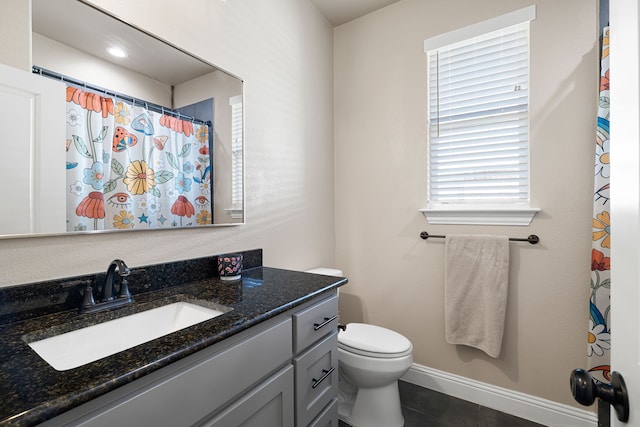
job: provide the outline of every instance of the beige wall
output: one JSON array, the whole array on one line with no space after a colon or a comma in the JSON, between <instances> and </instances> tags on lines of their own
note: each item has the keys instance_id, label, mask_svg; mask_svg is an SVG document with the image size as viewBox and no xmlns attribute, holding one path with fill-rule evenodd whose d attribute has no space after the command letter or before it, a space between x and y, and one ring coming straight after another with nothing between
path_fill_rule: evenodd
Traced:
<instances>
[{"instance_id":1,"label":"beige wall","mask_svg":"<svg viewBox=\"0 0 640 427\"><path fill-rule=\"evenodd\" d=\"M336 176L336 267L343 269L351 282L341 290L341 315L344 321L363 320L395 329L412 339L415 363L555 401L573 405L568 379L571 370L586 365L587 308L590 264L590 244L595 124L598 82L597 0L497 0L481 2L470 0L405 0L334 30L334 101ZM531 24L531 125L532 205L542 209L529 227L431 226L417 209L426 207L426 59L422 43L424 39L536 3L537 19ZM443 240L418 238L422 229L434 234L461 233L488 233L524 237L533 233L540 235L541 244L511 243L510 287L502 355L496 360L477 350L446 344L444 337L443 284Z\"/></svg>"},{"instance_id":2,"label":"beige wall","mask_svg":"<svg viewBox=\"0 0 640 427\"><path fill-rule=\"evenodd\" d=\"M131 266L197 257L244 249L263 248L265 263L270 266L301 269L334 264L333 135L333 109L332 28L308 1L280 0L273 2L254 0L213 1L195 0L189 2L189 7L178 7L175 1L161 0L130 1L96 0L96 4L200 57L244 79L246 135L246 225L202 230L177 230L57 237L38 237L0 240L0 286L4 286L103 271L112 259L121 257ZM23 40L31 29L24 23L11 31L9 39ZM29 0L10 0L18 5ZM7 39L6 33L0 31L1 39Z\"/></svg>"},{"instance_id":3,"label":"beige wall","mask_svg":"<svg viewBox=\"0 0 640 427\"><path fill-rule=\"evenodd\" d=\"M3 12L0 16L0 57L3 64L9 65L17 68L29 70L31 66L31 39L32 35L31 30L31 5L30 1L24 0L2 0L1 6Z\"/></svg>"}]
</instances>

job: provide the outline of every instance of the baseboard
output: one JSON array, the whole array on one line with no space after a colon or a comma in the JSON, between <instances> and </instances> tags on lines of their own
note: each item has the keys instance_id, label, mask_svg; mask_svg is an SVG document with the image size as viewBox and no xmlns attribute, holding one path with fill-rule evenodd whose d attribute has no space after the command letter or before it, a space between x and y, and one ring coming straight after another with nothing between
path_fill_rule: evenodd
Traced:
<instances>
[{"instance_id":1,"label":"baseboard","mask_svg":"<svg viewBox=\"0 0 640 427\"><path fill-rule=\"evenodd\" d=\"M596 413L566 405L463 377L416 364L413 365L401 380L490 408L547 426L560 427L597 427L597 417Z\"/></svg>"}]
</instances>

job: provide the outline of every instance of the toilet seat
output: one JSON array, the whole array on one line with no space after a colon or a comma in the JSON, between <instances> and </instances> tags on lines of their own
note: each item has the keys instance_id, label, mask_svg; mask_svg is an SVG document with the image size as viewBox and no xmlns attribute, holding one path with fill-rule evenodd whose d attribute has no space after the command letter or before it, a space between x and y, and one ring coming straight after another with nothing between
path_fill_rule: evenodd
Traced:
<instances>
[{"instance_id":1,"label":"toilet seat","mask_svg":"<svg viewBox=\"0 0 640 427\"><path fill-rule=\"evenodd\" d=\"M412 344L406 337L394 331L378 326L360 323L349 323L345 331L341 331L338 335L338 347L342 350L361 355L376 358L396 358L406 356L412 353Z\"/></svg>"}]
</instances>

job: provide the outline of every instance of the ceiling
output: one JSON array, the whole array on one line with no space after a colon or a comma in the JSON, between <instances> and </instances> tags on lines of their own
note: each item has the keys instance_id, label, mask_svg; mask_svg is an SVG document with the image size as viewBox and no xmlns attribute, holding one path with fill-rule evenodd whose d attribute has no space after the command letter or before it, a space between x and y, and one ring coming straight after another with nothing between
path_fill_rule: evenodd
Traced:
<instances>
[{"instance_id":1,"label":"ceiling","mask_svg":"<svg viewBox=\"0 0 640 427\"><path fill-rule=\"evenodd\" d=\"M73 0L33 0L33 28L35 32L93 55L143 74L170 85L175 85L213 70L212 66L190 56L117 20L110 17L79 1ZM397 2L401 0L310 0L334 27L335 27ZM106 54L106 48L112 44L115 39L121 47L129 51L129 57L117 60ZM68 25L68 16L74 16L74 25ZM61 9L67 12L62 15L56 12ZM98 27L102 31L93 31ZM165 62L165 58L173 58ZM147 64L141 69L141 64ZM164 62L157 63L158 59Z\"/></svg>"},{"instance_id":2,"label":"ceiling","mask_svg":"<svg viewBox=\"0 0 640 427\"><path fill-rule=\"evenodd\" d=\"M169 85L175 85L213 71L214 67L156 38L152 37L77 0L32 0L32 19L33 31L54 40L107 61L142 74ZM114 58L107 53L107 48L116 45L128 52L127 58ZM65 14L60 14L59 10L64 10ZM69 17L73 17L71 26Z\"/></svg>"},{"instance_id":3,"label":"ceiling","mask_svg":"<svg viewBox=\"0 0 640 427\"><path fill-rule=\"evenodd\" d=\"M397 2L401 0L310 0L316 7L329 21L334 27L340 25Z\"/></svg>"}]
</instances>

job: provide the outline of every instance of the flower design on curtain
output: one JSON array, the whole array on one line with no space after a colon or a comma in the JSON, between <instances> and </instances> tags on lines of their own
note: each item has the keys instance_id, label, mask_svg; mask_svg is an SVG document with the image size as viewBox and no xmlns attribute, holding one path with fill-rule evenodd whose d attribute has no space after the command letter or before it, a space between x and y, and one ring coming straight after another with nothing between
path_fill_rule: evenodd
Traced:
<instances>
[{"instance_id":1,"label":"flower design on curtain","mask_svg":"<svg viewBox=\"0 0 640 427\"><path fill-rule=\"evenodd\" d=\"M211 164L208 127L148 110L142 107L69 86L67 90L67 230L74 231L116 229L137 229L195 226L212 224Z\"/></svg>"},{"instance_id":2,"label":"flower design on curtain","mask_svg":"<svg viewBox=\"0 0 640 427\"><path fill-rule=\"evenodd\" d=\"M603 382L610 382L610 341L611 337L610 312L610 253L611 239L610 235L609 192L609 45L609 27L604 27L603 34L599 106L597 122L593 213L592 228L592 251L590 297L590 312L587 349L588 363L589 370L594 377Z\"/></svg>"}]
</instances>

